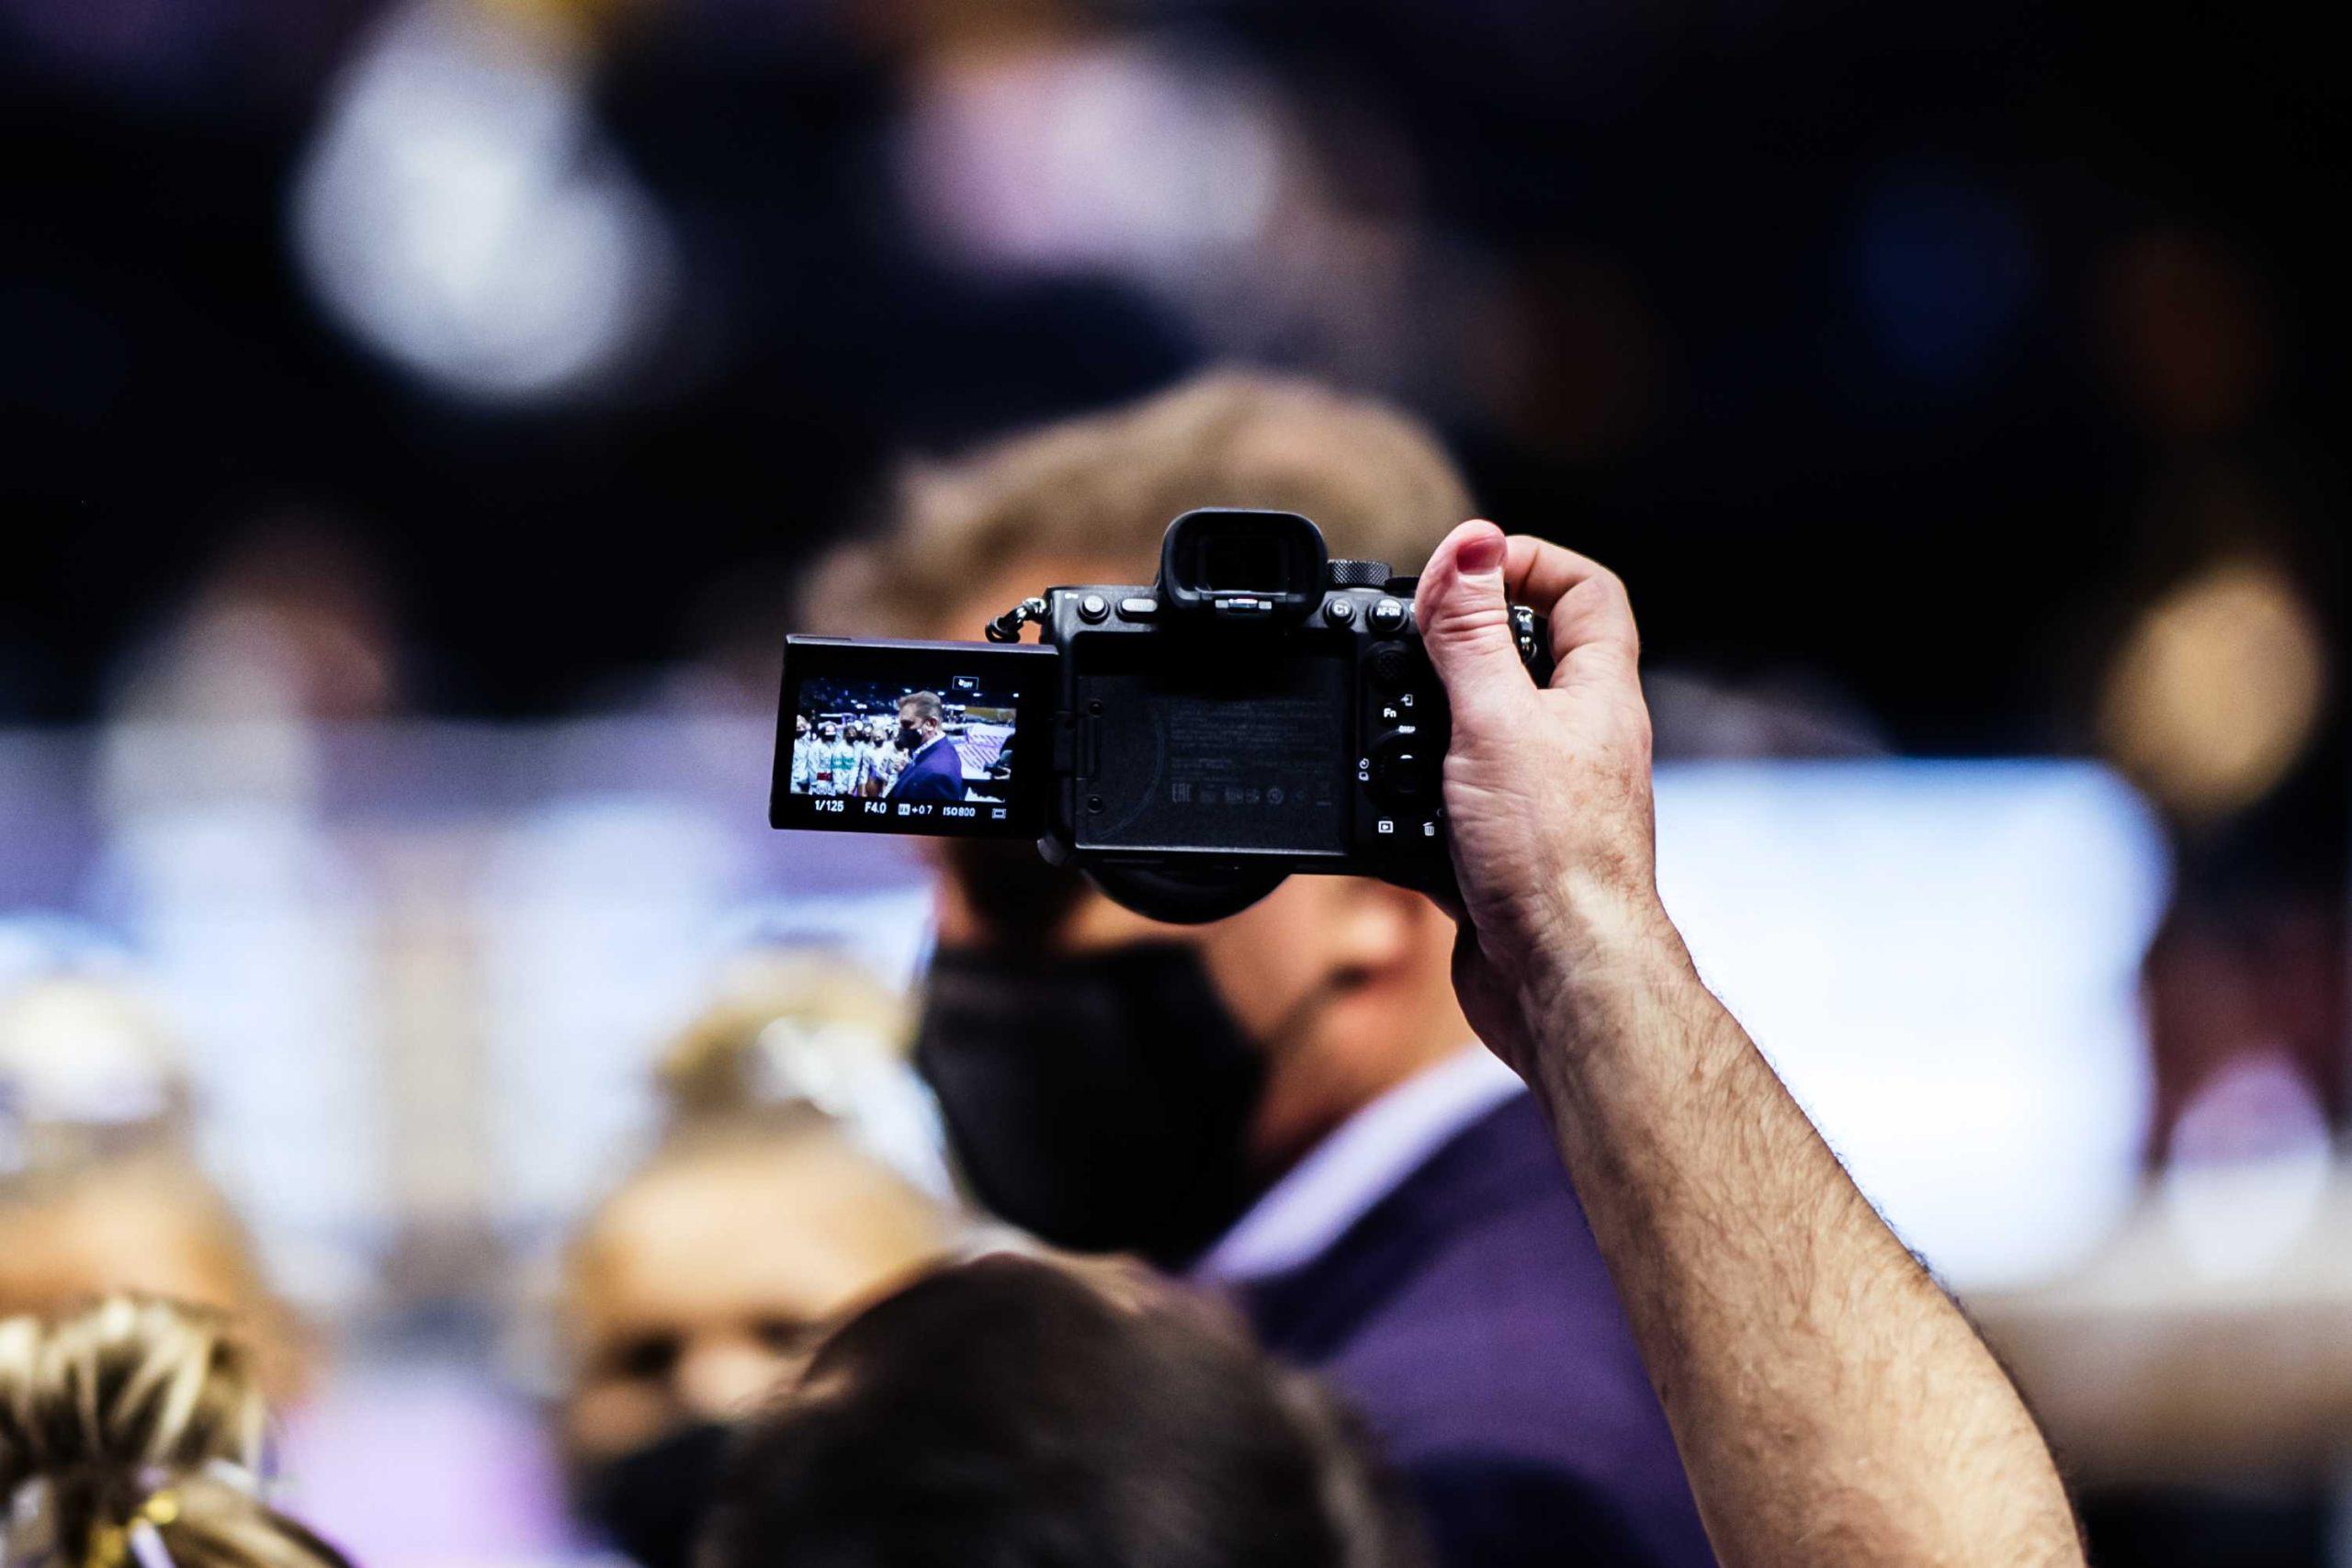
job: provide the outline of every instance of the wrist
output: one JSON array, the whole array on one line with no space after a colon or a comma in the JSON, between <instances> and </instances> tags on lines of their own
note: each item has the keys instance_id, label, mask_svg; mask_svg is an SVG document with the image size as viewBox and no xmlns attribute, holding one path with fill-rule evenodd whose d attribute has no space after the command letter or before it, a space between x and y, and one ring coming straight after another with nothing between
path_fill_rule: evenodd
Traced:
<instances>
[{"instance_id":1,"label":"wrist","mask_svg":"<svg viewBox=\"0 0 2352 1568\"><path fill-rule=\"evenodd\" d=\"M1540 987L1574 984L1583 976L1653 952L1662 944L1679 948L1679 937L1665 909L1653 875L1645 868L1623 874L1573 871L1547 878L1536 918L1529 922L1525 972L1528 981Z\"/></svg>"},{"instance_id":2,"label":"wrist","mask_svg":"<svg viewBox=\"0 0 2352 1568\"><path fill-rule=\"evenodd\" d=\"M1623 1033L1628 1018L1697 979L1686 948L1652 885L1574 887L1556 902L1543 939L1529 945L1513 989L1525 1036L1543 1057L1578 1059L1605 1048Z\"/></svg>"}]
</instances>

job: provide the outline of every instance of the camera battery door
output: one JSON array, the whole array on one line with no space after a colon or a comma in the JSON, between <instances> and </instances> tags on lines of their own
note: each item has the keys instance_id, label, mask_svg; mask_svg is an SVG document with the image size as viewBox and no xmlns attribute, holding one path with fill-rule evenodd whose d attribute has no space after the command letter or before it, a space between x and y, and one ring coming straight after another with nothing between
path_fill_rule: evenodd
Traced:
<instances>
[{"instance_id":1,"label":"camera battery door","mask_svg":"<svg viewBox=\"0 0 2352 1568\"><path fill-rule=\"evenodd\" d=\"M1059 694L1059 653L1051 647L793 637L787 638L770 802L770 823L775 828L1035 840L1044 831L1054 751L1052 718Z\"/></svg>"}]
</instances>

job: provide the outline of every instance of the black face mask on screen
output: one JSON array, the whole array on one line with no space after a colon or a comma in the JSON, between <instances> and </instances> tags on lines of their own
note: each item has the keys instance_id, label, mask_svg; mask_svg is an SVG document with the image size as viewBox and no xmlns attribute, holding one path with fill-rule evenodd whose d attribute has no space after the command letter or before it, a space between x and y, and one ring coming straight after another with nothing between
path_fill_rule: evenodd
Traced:
<instances>
[{"instance_id":1,"label":"black face mask on screen","mask_svg":"<svg viewBox=\"0 0 2352 1568\"><path fill-rule=\"evenodd\" d=\"M953 1149L976 1195L998 1215L1054 1245L1081 1251L1131 1251L1170 1269L1193 1261L1255 1199L1246 1137L1264 1089L1267 1056L1230 1015L1193 946L1152 942L1070 957L1002 950L941 953L931 970L914 1060L938 1097Z\"/></svg>"},{"instance_id":2,"label":"black face mask on screen","mask_svg":"<svg viewBox=\"0 0 2352 1568\"><path fill-rule=\"evenodd\" d=\"M572 1506L580 1517L642 1568L689 1568L716 1494L733 1429L721 1423L695 1422L606 1461L580 1467L571 1477Z\"/></svg>"}]
</instances>

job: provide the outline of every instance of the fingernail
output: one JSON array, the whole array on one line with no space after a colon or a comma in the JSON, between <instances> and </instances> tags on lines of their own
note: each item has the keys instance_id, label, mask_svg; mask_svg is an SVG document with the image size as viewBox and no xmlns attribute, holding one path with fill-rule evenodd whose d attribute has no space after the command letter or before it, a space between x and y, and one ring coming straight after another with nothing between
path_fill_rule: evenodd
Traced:
<instances>
[{"instance_id":1,"label":"fingernail","mask_svg":"<svg viewBox=\"0 0 2352 1568\"><path fill-rule=\"evenodd\" d=\"M1487 524L1463 542L1457 552L1458 569L1464 573L1481 574L1500 569L1507 552L1507 542L1501 531Z\"/></svg>"}]
</instances>

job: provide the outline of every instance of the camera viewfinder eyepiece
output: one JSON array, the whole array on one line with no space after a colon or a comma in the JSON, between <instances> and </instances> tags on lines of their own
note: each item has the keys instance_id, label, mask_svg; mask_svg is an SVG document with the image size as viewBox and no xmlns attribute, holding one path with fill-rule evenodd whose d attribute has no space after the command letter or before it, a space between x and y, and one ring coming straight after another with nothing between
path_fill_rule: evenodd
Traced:
<instances>
[{"instance_id":1,"label":"camera viewfinder eyepiece","mask_svg":"<svg viewBox=\"0 0 2352 1568\"><path fill-rule=\"evenodd\" d=\"M1232 624L1295 625L1323 602L1329 552L1320 532L1306 517L1288 512L1204 507L1182 513L1164 535L1158 592L1176 619L1213 619Z\"/></svg>"}]
</instances>

